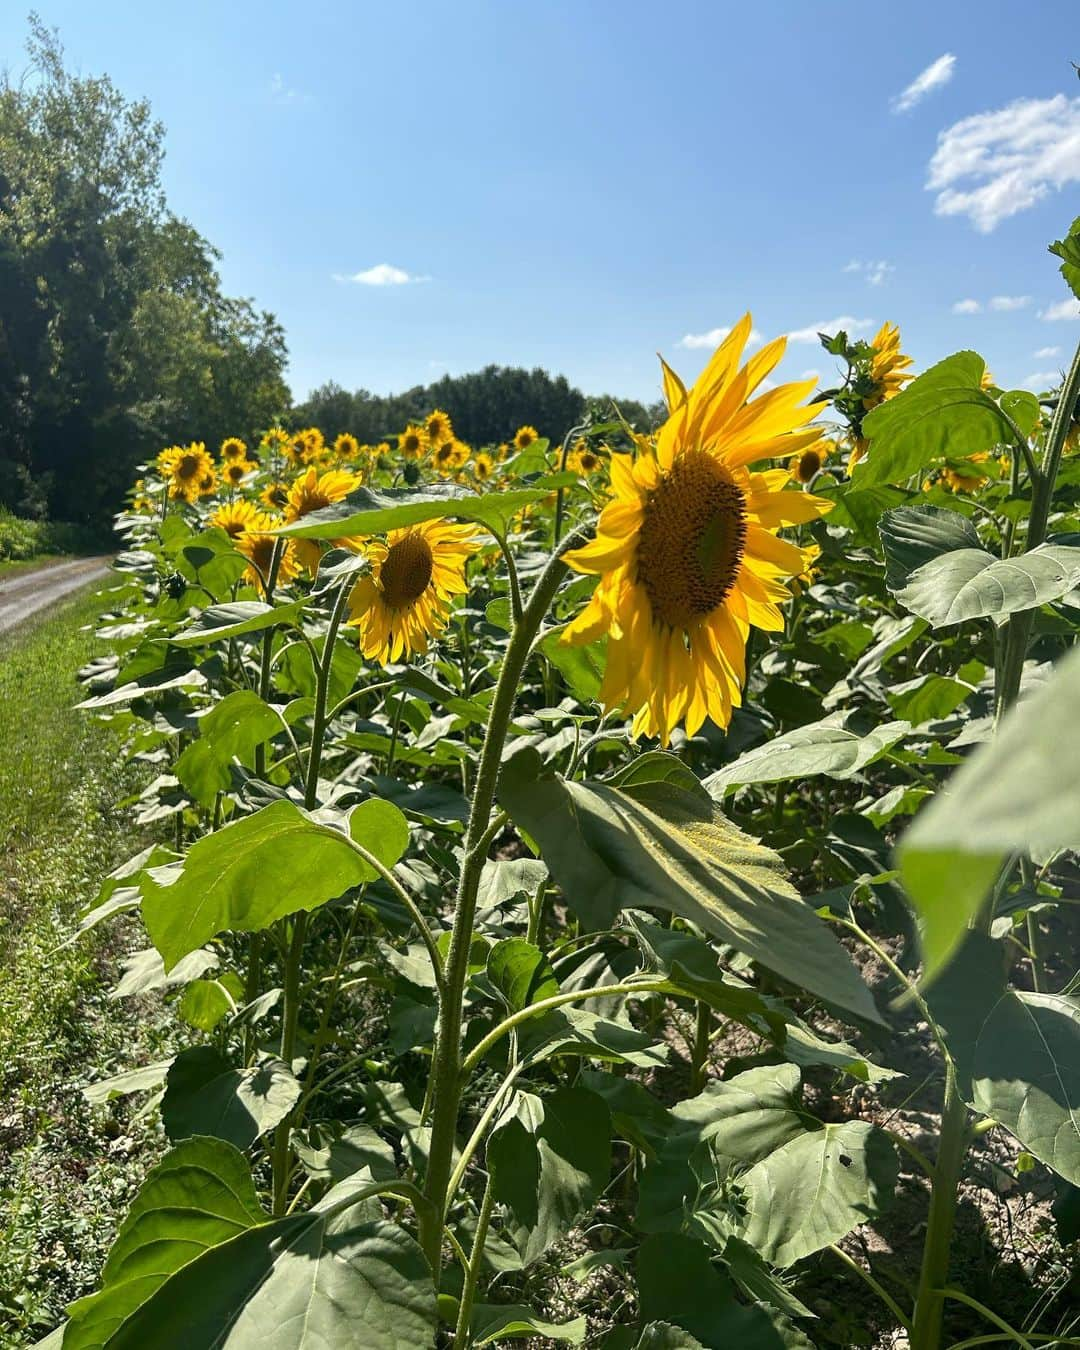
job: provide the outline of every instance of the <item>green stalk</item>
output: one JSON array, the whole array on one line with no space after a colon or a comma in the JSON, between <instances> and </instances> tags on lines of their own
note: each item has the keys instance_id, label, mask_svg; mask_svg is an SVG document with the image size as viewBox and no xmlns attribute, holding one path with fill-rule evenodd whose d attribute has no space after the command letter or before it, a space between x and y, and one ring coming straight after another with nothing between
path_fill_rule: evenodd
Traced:
<instances>
[{"instance_id":1,"label":"green stalk","mask_svg":"<svg viewBox=\"0 0 1080 1350\"><path fill-rule=\"evenodd\" d=\"M477 1224L472 1253L465 1272L465 1278L455 1330L454 1345L465 1350L471 1342L470 1326L474 1297L480 1273L486 1237L494 1205L494 1191L490 1174L485 1189Z\"/></svg>"},{"instance_id":2,"label":"green stalk","mask_svg":"<svg viewBox=\"0 0 1080 1350\"><path fill-rule=\"evenodd\" d=\"M328 691L337 633L343 618L350 588L345 584L338 593L331 613L322 656L318 666L311 743L309 750L305 791L305 807L311 811L317 804L317 787L326 730ZM284 973L282 1026L279 1052L281 1060L290 1068L295 1056L300 1000L299 996L303 951L309 915L302 911L294 919ZM272 1149L273 1191L273 1213L277 1216L285 1213L290 1173L292 1114L276 1127Z\"/></svg>"},{"instance_id":3,"label":"green stalk","mask_svg":"<svg viewBox=\"0 0 1080 1350\"><path fill-rule=\"evenodd\" d=\"M705 1087L708 1056L710 1046L711 1010L708 1004L698 999L695 1008L695 1027L692 1051L690 1093L694 1097Z\"/></svg>"},{"instance_id":4,"label":"green stalk","mask_svg":"<svg viewBox=\"0 0 1080 1350\"><path fill-rule=\"evenodd\" d=\"M438 1287L441 1266L443 1225L462 1090L461 1036L464 998L479 882L490 842L489 831L501 758L521 678L534 641L567 568L559 554L578 540L572 534L561 549L554 553L533 588L519 623L515 624L495 689L479 763L464 846L451 939L445 966L445 988L439 1000L438 1028L432 1067L432 1131L424 1192L431 1205L420 1224L420 1239Z\"/></svg>"}]
</instances>

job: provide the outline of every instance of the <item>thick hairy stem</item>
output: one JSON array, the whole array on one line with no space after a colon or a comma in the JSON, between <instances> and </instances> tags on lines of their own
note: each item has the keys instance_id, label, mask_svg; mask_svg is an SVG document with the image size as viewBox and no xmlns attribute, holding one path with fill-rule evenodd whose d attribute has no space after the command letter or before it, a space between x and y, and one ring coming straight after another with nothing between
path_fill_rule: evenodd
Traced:
<instances>
[{"instance_id":1,"label":"thick hairy stem","mask_svg":"<svg viewBox=\"0 0 1080 1350\"><path fill-rule=\"evenodd\" d=\"M461 1038L463 1006L479 881L490 842L488 837L501 757L522 673L535 639L565 572L559 549L537 581L511 637L496 686L479 763L464 846L451 939L445 965L445 987L439 1001L438 1027L432 1069L432 1132L424 1191L431 1208L421 1222L420 1239L438 1286L441 1263L442 1230L462 1088ZM569 535L564 548L577 541Z\"/></svg>"},{"instance_id":2,"label":"thick hairy stem","mask_svg":"<svg viewBox=\"0 0 1080 1350\"><path fill-rule=\"evenodd\" d=\"M466 1270L456 1326L454 1345L464 1350L471 1344L470 1326L473 1304L483 1258L484 1246L494 1204L494 1193L492 1179L489 1175L479 1213L472 1253Z\"/></svg>"}]
</instances>

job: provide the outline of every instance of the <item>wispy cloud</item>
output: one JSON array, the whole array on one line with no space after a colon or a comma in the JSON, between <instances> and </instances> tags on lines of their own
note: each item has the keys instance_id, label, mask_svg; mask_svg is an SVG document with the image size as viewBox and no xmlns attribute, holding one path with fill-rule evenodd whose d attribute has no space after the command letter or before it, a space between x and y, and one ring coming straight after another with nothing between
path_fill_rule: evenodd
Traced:
<instances>
[{"instance_id":1,"label":"wispy cloud","mask_svg":"<svg viewBox=\"0 0 1080 1350\"><path fill-rule=\"evenodd\" d=\"M1060 371L1039 371L1027 376L1023 382L1023 387L1037 393L1046 391L1057 386L1061 381Z\"/></svg>"},{"instance_id":2,"label":"wispy cloud","mask_svg":"<svg viewBox=\"0 0 1080 1350\"><path fill-rule=\"evenodd\" d=\"M964 118L939 133L938 146L930 162L927 189L936 192L935 213L943 216L966 215L979 232L989 233L1005 219L1036 204L1051 193L1080 181L1080 97L1070 99L1063 94L1047 99L1020 98L1002 108Z\"/></svg>"},{"instance_id":3,"label":"wispy cloud","mask_svg":"<svg viewBox=\"0 0 1080 1350\"><path fill-rule=\"evenodd\" d=\"M281 73L277 72L272 76L270 87L270 96L274 102L282 104L289 104L309 102L311 96L287 84Z\"/></svg>"},{"instance_id":4,"label":"wispy cloud","mask_svg":"<svg viewBox=\"0 0 1080 1350\"><path fill-rule=\"evenodd\" d=\"M953 76L956 59L953 54L945 53L928 66L898 95L891 100L893 113L902 113L911 110L930 93L948 83Z\"/></svg>"},{"instance_id":5,"label":"wispy cloud","mask_svg":"<svg viewBox=\"0 0 1080 1350\"><path fill-rule=\"evenodd\" d=\"M1046 321L1074 320L1080 318L1080 300L1070 297L1050 305L1039 312L1039 317Z\"/></svg>"},{"instance_id":6,"label":"wispy cloud","mask_svg":"<svg viewBox=\"0 0 1080 1350\"><path fill-rule=\"evenodd\" d=\"M816 369L810 369L802 372L800 376L800 380L819 380L821 377L821 372Z\"/></svg>"},{"instance_id":7,"label":"wispy cloud","mask_svg":"<svg viewBox=\"0 0 1080 1350\"><path fill-rule=\"evenodd\" d=\"M1046 346L1039 349L1033 353L1034 359L1049 359L1060 356L1062 348L1058 346Z\"/></svg>"},{"instance_id":8,"label":"wispy cloud","mask_svg":"<svg viewBox=\"0 0 1080 1350\"><path fill-rule=\"evenodd\" d=\"M787 336L789 342L815 343L819 341L819 333L823 332L830 335L834 335L843 329L850 336L862 333L873 327L875 320L845 315L810 325L804 328L790 332Z\"/></svg>"},{"instance_id":9,"label":"wispy cloud","mask_svg":"<svg viewBox=\"0 0 1080 1350\"><path fill-rule=\"evenodd\" d=\"M1001 312L1011 312L1028 307L1032 300L1032 296L1016 296L998 295L991 297L988 303L990 310Z\"/></svg>"},{"instance_id":10,"label":"wispy cloud","mask_svg":"<svg viewBox=\"0 0 1080 1350\"><path fill-rule=\"evenodd\" d=\"M954 303L952 307L952 312L956 314L976 314L981 312L982 307L979 301L973 298L967 298Z\"/></svg>"},{"instance_id":11,"label":"wispy cloud","mask_svg":"<svg viewBox=\"0 0 1080 1350\"><path fill-rule=\"evenodd\" d=\"M880 286L895 269L894 265L884 260L873 261L869 260L865 261L856 259L849 262L842 270L846 273L860 273L870 285Z\"/></svg>"},{"instance_id":12,"label":"wispy cloud","mask_svg":"<svg viewBox=\"0 0 1080 1350\"><path fill-rule=\"evenodd\" d=\"M405 270L385 262L352 274L334 274L333 279L339 282L353 283L373 287L398 286L430 281L430 276L411 274Z\"/></svg>"},{"instance_id":13,"label":"wispy cloud","mask_svg":"<svg viewBox=\"0 0 1080 1350\"><path fill-rule=\"evenodd\" d=\"M730 326L716 328L700 333L687 333L676 344L679 348L688 349L712 349L718 346L728 335L732 331ZM763 340L762 334L753 328L748 339L748 346L759 346Z\"/></svg>"}]
</instances>

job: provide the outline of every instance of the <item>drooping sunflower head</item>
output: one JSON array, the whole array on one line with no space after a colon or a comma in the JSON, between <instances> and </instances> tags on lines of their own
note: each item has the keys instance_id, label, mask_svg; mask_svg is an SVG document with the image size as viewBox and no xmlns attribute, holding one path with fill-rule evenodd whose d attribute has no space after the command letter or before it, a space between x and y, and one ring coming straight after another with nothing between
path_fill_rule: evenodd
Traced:
<instances>
[{"instance_id":1,"label":"drooping sunflower head","mask_svg":"<svg viewBox=\"0 0 1080 1350\"><path fill-rule=\"evenodd\" d=\"M449 415L440 409L434 409L425 419L423 427L424 434L429 448L436 448L445 442L453 438L453 427Z\"/></svg>"},{"instance_id":2,"label":"drooping sunflower head","mask_svg":"<svg viewBox=\"0 0 1080 1350\"><path fill-rule=\"evenodd\" d=\"M356 583L349 599L349 623L359 629L359 643L365 657L384 665L427 649L429 640L446 626L453 600L467 591L466 563L479 544L469 527L435 520L388 533L385 543L373 542L365 547L371 562L371 572Z\"/></svg>"},{"instance_id":3,"label":"drooping sunflower head","mask_svg":"<svg viewBox=\"0 0 1080 1350\"><path fill-rule=\"evenodd\" d=\"M583 438L579 438L572 447L567 457L567 468L583 477L589 477L600 469L603 463L603 459Z\"/></svg>"},{"instance_id":4,"label":"drooping sunflower head","mask_svg":"<svg viewBox=\"0 0 1080 1350\"><path fill-rule=\"evenodd\" d=\"M272 482L260 494L260 499L269 510L276 513L283 513L288 502L289 489L286 484L278 482Z\"/></svg>"},{"instance_id":5,"label":"drooping sunflower head","mask_svg":"<svg viewBox=\"0 0 1080 1350\"><path fill-rule=\"evenodd\" d=\"M198 492L200 496L211 496L216 493L218 486L218 480L216 470L212 469L200 479L198 486Z\"/></svg>"},{"instance_id":6,"label":"drooping sunflower head","mask_svg":"<svg viewBox=\"0 0 1080 1350\"><path fill-rule=\"evenodd\" d=\"M902 353L900 349L900 331L897 325L885 322L871 343L874 351L870 366L870 373L874 386L872 392L863 399L864 407L868 410L895 396L902 389L903 384L914 377L914 372L908 368L914 363L911 357Z\"/></svg>"},{"instance_id":7,"label":"drooping sunflower head","mask_svg":"<svg viewBox=\"0 0 1080 1350\"><path fill-rule=\"evenodd\" d=\"M539 435L535 427L528 425L523 425L516 431L513 442L518 452L526 449L537 440Z\"/></svg>"},{"instance_id":8,"label":"drooping sunflower head","mask_svg":"<svg viewBox=\"0 0 1080 1350\"><path fill-rule=\"evenodd\" d=\"M341 433L335 439L333 445L333 451L335 458L339 461L351 463L355 462L360 454L360 446L356 437L349 433Z\"/></svg>"},{"instance_id":9,"label":"drooping sunflower head","mask_svg":"<svg viewBox=\"0 0 1080 1350\"><path fill-rule=\"evenodd\" d=\"M171 489L173 495L191 501L201 492L200 484L208 475L212 476L214 472L214 464L203 443L193 442L187 446L177 450L171 459L170 465Z\"/></svg>"},{"instance_id":10,"label":"drooping sunflower head","mask_svg":"<svg viewBox=\"0 0 1080 1350\"><path fill-rule=\"evenodd\" d=\"M235 461L247 460L247 447L244 441L236 437L229 437L223 441L220 448L219 457L223 464Z\"/></svg>"},{"instance_id":11,"label":"drooping sunflower head","mask_svg":"<svg viewBox=\"0 0 1080 1350\"><path fill-rule=\"evenodd\" d=\"M248 584L263 592L271 573L275 546L281 544L281 553L274 587L287 584L299 574L300 568L296 546L300 541L284 540L267 532L279 524L280 520L271 514L255 511L253 507L254 514L243 532L235 540L237 550L249 559L251 565L245 570L243 578Z\"/></svg>"},{"instance_id":12,"label":"drooping sunflower head","mask_svg":"<svg viewBox=\"0 0 1080 1350\"><path fill-rule=\"evenodd\" d=\"M600 514L595 541L565 555L571 568L600 576L589 604L567 629L562 640L582 644L607 635L607 664L600 695L606 709L622 708L633 715L633 734L655 735L666 745L679 721L692 736L708 717L724 728L741 699L748 628L783 629L781 605L792 593L783 580L806 571L806 551L777 537L778 528L817 519L831 504L804 492L784 491L791 479L787 469L755 469L762 461L801 453L817 442L821 431L805 427L826 405L802 403L816 382L782 385L751 401L750 397L783 356L784 339L769 344L738 366L752 327L749 314L733 328L689 391L666 366L663 371L670 415L651 444L640 445L636 456L611 456L612 499Z\"/></svg>"},{"instance_id":13,"label":"drooping sunflower head","mask_svg":"<svg viewBox=\"0 0 1080 1350\"><path fill-rule=\"evenodd\" d=\"M492 456L483 450L474 455L472 467L473 477L479 482L485 482L491 478L495 468L495 462Z\"/></svg>"},{"instance_id":14,"label":"drooping sunflower head","mask_svg":"<svg viewBox=\"0 0 1080 1350\"><path fill-rule=\"evenodd\" d=\"M220 505L211 515L208 522L211 526L221 527L234 542L247 530L254 527L265 518L252 503L241 499Z\"/></svg>"},{"instance_id":15,"label":"drooping sunflower head","mask_svg":"<svg viewBox=\"0 0 1080 1350\"><path fill-rule=\"evenodd\" d=\"M409 424L398 437L398 448L403 457L409 460L415 460L421 457L428 447L428 440L423 428L415 424Z\"/></svg>"},{"instance_id":16,"label":"drooping sunflower head","mask_svg":"<svg viewBox=\"0 0 1080 1350\"><path fill-rule=\"evenodd\" d=\"M244 458L230 460L224 463L221 468L221 476L223 481L233 488L239 486L247 475L257 469L257 465Z\"/></svg>"},{"instance_id":17,"label":"drooping sunflower head","mask_svg":"<svg viewBox=\"0 0 1080 1350\"><path fill-rule=\"evenodd\" d=\"M295 480L289 490L284 513L286 521L292 523L304 516L342 500L351 492L361 485L361 475L345 470L332 470L319 474L315 467L311 466ZM296 556L313 577L318 569L321 551L318 539L295 539ZM333 545L339 547L358 547L361 541L343 538L332 540Z\"/></svg>"},{"instance_id":18,"label":"drooping sunflower head","mask_svg":"<svg viewBox=\"0 0 1080 1350\"><path fill-rule=\"evenodd\" d=\"M469 448L462 442L456 439L452 439L439 446L432 452L431 460L437 472L444 477L452 476L467 462L469 455Z\"/></svg>"}]
</instances>

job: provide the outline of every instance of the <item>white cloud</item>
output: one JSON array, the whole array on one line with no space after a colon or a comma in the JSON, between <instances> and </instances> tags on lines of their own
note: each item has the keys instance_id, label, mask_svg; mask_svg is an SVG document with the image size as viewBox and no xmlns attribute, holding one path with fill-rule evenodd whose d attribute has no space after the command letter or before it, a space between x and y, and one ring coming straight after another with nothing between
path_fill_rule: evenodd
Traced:
<instances>
[{"instance_id":1,"label":"white cloud","mask_svg":"<svg viewBox=\"0 0 1080 1350\"><path fill-rule=\"evenodd\" d=\"M731 326L713 328L705 332L696 334L688 333L677 342L677 346L684 349L714 349L726 338L731 331ZM748 341L748 346L759 346L763 340L762 334L757 329L752 329Z\"/></svg>"},{"instance_id":2,"label":"white cloud","mask_svg":"<svg viewBox=\"0 0 1080 1350\"><path fill-rule=\"evenodd\" d=\"M954 303L952 307L952 312L956 314L975 314L981 312L982 307L979 301L972 298L967 298Z\"/></svg>"},{"instance_id":3,"label":"white cloud","mask_svg":"<svg viewBox=\"0 0 1080 1350\"><path fill-rule=\"evenodd\" d=\"M385 262L350 275L334 274L334 281L353 283L377 287L396 286L429 281L430 277L426 275L413 275L402 269Z\"/></svg>"},{"instance_id":4,"label":"white cloud","mask_svg":"<svg viewBox=\"0 0 1080 1350\"><path fill-rule=\"evenodd\" d=\"M821 371L814 369L810 369L803 372L800 376L800 380L819 380L821 376Z\"/></svg>"},{"instance_id":5,"label":"white cloud","mask_svg":"<svg viewBox=\"0 0 1080 1350\"><path fill-rule=\"evenodd\" d=\"M1028 296L1015 296L999 295L992 297L989 301L989 308L994 311L1003 312L1011 312L1025 308L1031 303L1032 297Z\"/></svg>"},{"instance_id":6,"label":"white cloud","mask_svg":"<svg viewBox=\"0 0 1080 1350\"><path fill-rule=\"evenodd\" d=\"M796 342L817 343L821 332L834 335L843 329L850 336L864 332L873 327L874 319L863 319L845 315L810 325L805 328L793 331L788 334L788 342Z\"/></svg>"},{"instance_id":7,"label":"white cloud","mask_svg":"<svg viewBox=\"0 0 1080 1350\"><path fill-rule=\"evenodd\" d=\"M881 285L891 273L895 271L895 266L884 260L852 260L842 269L846 273L858 273L863 275L868 284L875 286Z\"/></svg>"},{"instance_id":8,"label":"white cloud","mask_svg":"<svg viewBox=\"0 0 1080 1350\"><path fill-rule=\"evenodd\" d=\"M288 104L310 101L310 96L293 87L287 85L281 73L274 73L270 85L270 96L275 103Z\"/></svg>"},{"instance_id":9,"label":"white cloud","mask_svg":"<svg viewBox=\"0 0 1080 1350\"><path fill-rule=\"evenodd\" d=\"M890 101L894 113L906 112L915 107L930 92L945 85L951 80L954 70L956 59L954 55L947 53L938 58L927 67L898 95Z\"/></svg>"},{"instance_id":10,"label":"white cloud","mask_svg":"<svg viewBox=\"0 0 1080 1350\"><path fill-rule=\"evenodd\" d=\"M1059 302L1052 304L1039 312L1039 318L1049 321L1068 320L1080 318L1080 300L1070 297Z\"/></svg>"},{"instance_id":11,"label":"white cloud","mask_svg":"<svg viewBox=\"0 0 1080 1350\"><path fill-rule=\"evenodd\" d=\"M1023 386L1036 393L1043 392L1055 387L1061 382L1060 372L1054 371L1041 371L1028 375L1023 382Z\"/></svg>"},{"instance_id":12,"label":"white cloud","mask_svg":"<svg viewBox=\"0 0 1080 1350\"><path fill-rule=\"evenodd\" d=\"M934 209L937 215L967 215L977 230L987 234L1005 219L1032 206L1053 192L1080 181L1080 97L1072 99L1060 94L1048 99L1021 98L1002 108L964 118L938 134L938 146L930 162L927 189L937 193Z\"/></svg>"},{"instance_id":13,"label":"white cloud","mask_svg":"<svg viewBox=\"0 0 1080 1350\"><path fill-rule=\"evenodd\" d=\"M1058 346L1047 346L1039 349L1033 353L1035 359L1048 359L1056 357L1061 354L1061 348Z\"/></svg>"}]
</instances>

